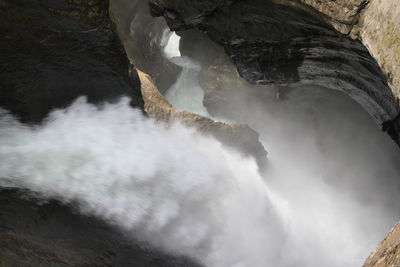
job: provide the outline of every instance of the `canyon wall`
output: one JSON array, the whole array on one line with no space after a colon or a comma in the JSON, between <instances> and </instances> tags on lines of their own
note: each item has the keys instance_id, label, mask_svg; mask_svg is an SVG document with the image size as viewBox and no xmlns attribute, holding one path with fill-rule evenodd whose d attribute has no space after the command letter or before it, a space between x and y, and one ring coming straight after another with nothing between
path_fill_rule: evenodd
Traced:
<instances>
[{"instance_id":1,"label":"canyon wall","mask_svg":"<svg viewBox=\"0 0 400 267\"><path fill-rule=\"evenodd\" d=\"M334 19L333 14L342 14L341 9L362 11L364 5L359 1L354 6L348 5L344 7L342 1L334 1L329 12L321 5L317 5L318 1L267 1L253 0L204 2L196 1L189 2L176 0L172 1L150 0L151 13L155 16L163 16L172 30L180 31L190 28L196 28L206 33L214 41L222 46L235 64L241 77L254 84L285 86L298 83L317 84L326 88L343 91L362 105L380 125L385 125L396 117L398 113L398 104L394 95L387 82L386 76L365 47L358 41L345 34L351 31L359 17L359 13L353 14L348 10L346 17ZM341 25L345 25L346 31L339 32L332 27L334 20ZM399 137L391 134L396 141Z\"/></svg>"},{"instance_id":2,"label":"canyon wall","mask_svg":"<svg viewBox=\"0 0 400 267\"><path fill-rule=\"evenodd\" d=\"M299 7L304 4L319 12L322 19L344 34L350 34L353 38L358 39L365 45L384 71L387 76L390 85L395 95L400 97L400 6L398 0L340 0L336 1L332 0L325 1L311 0L300 0L296 1L278 0L274 1Z\"/></svg>"},{"instance_id":3,"label":"canyon wall","mask_svg":"<svg viewBox=\"0 0 400 267\"><path fill-rule=\"evenodd\" d=\"M0 31L2 37L0 41L0 49L2 56L0 63L0 106L11 111L24 122L35 123L42 121L52 109L66 107L79 96L86 96L91 103L100 103L106 101L112 101L122 96L130 96L132 100L132 105L141 108L143 103L140 93L140 85L131 83L128 74L128 60L118 37L114 32L114 27L109 17L108 6L108 1L104 0L46 1L11 1L5 0L0 2L0 14L1 18Z\"/></svg>"},{"instance_id":4,"label":"canyon wall","mask_svg":"<svg viewBox=\"0 0 400 267\"><path fill-rule=\"evenodd\" d=\"M377 121L399 145L399 108L397 99L400 95L400 6L397 0L333 0L321 1L317 0L227 1L193 1L175 0L171 1L149 0L153 16L163 16L172 30L184 30L190 28L197 28L205 33L213 40L223 46L235 64L241 76L252 83L261 84L272 83L281 87L308 78L315 84L319 80L336 83L342 88L353 84L355 89L344 91L358 101ZM400 266L400 228L398 224L366 261L364 267L377 267ZM206 75L206 106L212 108L212 100L208 96L212 88L213 99L224 100L226 94L218 89L218 82L209 79L227 71L222 68L211 64ZM368 59L371 54L385 75L380 74L373 62ZM368 51L358 45L358 40L366 47ZM337 36L329 27L342 34ZM376 83L369 81L372 76ZM329 70L329 64L335 65ZM338 74L337 70L345 70ZM361 95L366 96L360 100Z\"/></svg>"},{"instance_id":5,"label":"canyon wall","mask_svg":"<svg viewBox=\"0 0 400 267\"><path fill-rule=\"evenodd\" d=\"M376 71L374 62L367 57L366 50L360 45L326 28L326 23L340 32L362 41L387 76L389 84L395 96L400 96L400 8L396 0L339 0L335 1L299 0L295 1L275 0L276 4L289 6L305 13L293 17L292 24L284 25L291 10L276 10L281 17L261 17L256 4L242 5L236 0L199 1L187 0L150 0L152 15L164 16L172 29L185 29L197 26L225 47L239 66L242 76L259 83L283 83L298 82L299 77L313 79L322 75L309 70L318 70L320 66L328 65L323 73L325 78L332 74L355 88L349 92L355 95L361 92L355 90L361 85L364 90L364 104L377 112L376 116L381 123L394 119L399 111L396 101L386 89L385 77ZM143 108L140 86L128 76L128 61L110 20L108 10L108 1L77 0L71 1L16 1L2 0L0 4L1 23L0 28L3 37L0 42L3 59L1 63L0 86L0 106L10 109L24 122L40 122L52 109L66 106L78 96L86 95L90 101L96 103L114 99L123 95L131 95L135 107ZM76 215L72 209L63 207L58 203L39 206L33 199L21 200L16 192L0 191L2 206L0 232L0 241L6 248L2 253L0 266L11 266L36 262L47 265L57 263L61 266L68 266L75 262L104 265L114 264L122 257L115 248L129 242L100 222ZM398 225L367 260L365 267L396 266L400 253ZM63 222L71 216L81 221L71 226L71 231L80 235L79 228L88 229L89 237L81 236L72 243ZM140 248L134 249L127 247L125 255L138 256L137 260L149 261L149 252ZM347 57L350 50L355 50L363 56L352 58L354 62L334 61L337 50ZM249 39L238 38L237 32L246 37L259 34L258 29L272 33L270 42L259 41L264 37L261 33L249 43ZM104 240L90 240L90 231L97 236L99 231L113 240L106 245ZM165 266L164 256L153 256L155 262L147 263L153 266ZM335 63L348 66L348 73L334 73ZM217 12L228 17L223 24L215 23L213 16ZM56 244L57 250L49 249L48 243L57 239L59 235L65 236ZM258 57L273 63L265 68L257 62ZM25 259L17 259L15 251L29 252ZM304 55L310 64L298 71L300 62L304 62ZM283 42L283 48L291 53L280 53L282 38L294 42ZM85 241L87 246L81 256L79 249ZM244 25L234 30L237 18ZM156 80L161 84L170 84L161 77ZM229 16L228 8L236 11L235 16ZM38 228L50 237L44 240ZM307 55L299 53L311 45ZM50 224L55 225L50 232L45 230ZM176 73L180 71L171 66L171 73ZM244 54L250 57L250 61L239 56ZM359 80L360 68L365 75ZM313 14L310 20L303 14ZM24 225L22 218L30 219ZM253 28L252 20L259 23ZM327 50L331 57L324 57ZM247 14L255 14L251 20ZM186 262L179 266L189 266ZM143 64L149 59L144 57ZM128 263L136 259L129 258ZM317 32L318 38L312 35ZM15 210L20 211L17 216Z\"/></svg>"},{"instance_id":6,"label":"canyon wall","mask_svg":"<svg viewBox=\"0 0 400 267\"><path fill-rule=\"evenodd\" d=\"M336 1L332 0L325 1L311 0L299 0L295 1L281 0L273 0L283 4L297 7L312 12L313 10L318 12L317 16L332 26L337 30L345 34L349 34L354 38L359 40L365 45L376 60L387 76L390 87L396 96L400 98L400 6L398 0L340 0Z\"/></svg>"}]
</instances>

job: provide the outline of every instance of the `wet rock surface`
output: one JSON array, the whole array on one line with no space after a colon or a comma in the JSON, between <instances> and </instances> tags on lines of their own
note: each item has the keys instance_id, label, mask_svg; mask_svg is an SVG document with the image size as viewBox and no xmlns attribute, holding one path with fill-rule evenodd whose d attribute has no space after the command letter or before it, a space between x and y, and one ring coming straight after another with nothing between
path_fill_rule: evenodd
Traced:
<instances>
[{"instance_id":1,"label":"wet rock surface","mask_svg":"<svg viewBox=\"0 0 400 267\"><path fill-rule=\"evenodd\" d=\"M400 7L397 0L332 0L327 1L309 0L290 1L286 0L273 0L275 2L304 10L332 26L339 31L345 34L350 34L353 38L361 41L365 45L376 60L387 76L391 88L397 97L400 95L399 53L400 49L400 25Z\"/></svg>"},{"instance_id":2,"label":"wet rock surface","mask_svg":"<svg viewBox=\"0 0 400 267\"><path fill-rule=\"evenodd\" d=\"M395 20L398 10L397 1L375 1L369 6L364 6L364 1L329 1L325 3L305 0L300 2L313 6L317 11L291 5L296 9L281 7L286 1L167 1L151 0L152 15L164 16L173 29L199 28L224 47L238 67L239 73L252 83L269 84L274 88L305 81L313 81L331 85L335 89L344 89L357 100L381 123L392 120L397 114L397 103L375 61L370 58L366 49L360 44L334 31L327 23L346 33L351 28L354 36L363 40L388 75L390 85L395 87L398 79L396 50L398 46ZM132 106L144 107L137 81L133 82L128 76L126 56L108 18L108 2L100 0L80 0L16 1L2 0L0 4L0 31L3 37L0 41L1 62L0 89L0 106L9 109L24 122L40 122L51 109L67 106L78 96L85 95L93 102L111 101L122 95L132 96ZM0 251L0 266L192 266L184 260L171 259L163 254L132 245L131 241L116 230L95 219L79 215L70 208L55 202L39 205L35 199L20 199L20 192L1 190L0 195L0 246L5 249ZM366 266L389 266L398 255L397 245L391 242L398 240L396 229L390 233L380 249L367 261ZM236 74L230 67L214 70L220 63L210 60L204 76L216 82L205 87L218 89L219 78L232 74L231 85L236 81ZM137 64L141 64L155 75L160 71L149 62L163 62L161 51L153 47L156 51L151 58L144 56ZM172 66L165 76L155 77L157 85L167 88L180 70ZM158 30L157 42L161 40L164 27L161 22L155 26ZM343 18L338 18L335 11L344 8L349 10ZM147 38L136 47L143 48L155 38L143 36ZM144 27L133 28L140 32L147 32L149 24ZM376 30L377 21L390 21ZM392 123L387 128L397 132ZM207 101L212 101L217 94L213 94ZM207 105L217 107L218 101ZM130 34L132 24L126 24ZM380 48L381 42L386 49ZM226 94L218 92L221 97Z\"/></svg>"},{"instance_id":3,"label":"wet rock surface","mask_svg":"<svg viewBox=\"0 0 400 267\"><path fill-rule=\"evenodd\" d=\"M312 12L305 8L297 8L302 5L290 5L285 1L251 1L244 0L226 3L209 13L209 7L197 15L203 18L195 23L185 23L186 13L177 14L173 20L170 16L166 20L172 29L179 30L191 27L195 27L203 31L213 40L222 45L236 66L240 75L248 81L257 84L272 84L279 86L298 83L323 86L328 89L341 90L350 96L362 105L382 128L398 143L400 139L393 121L397 116L399 108L396 99L387 82L387 78L362 43L338 32L325 20L321 18L321 12L314 8ZM174 5L166 2L161 3L151 0L150 5L154 15L161 15L166 16L161 10L174 10ZM353 11L361 12L365 4L352 2L347 4L346 9L351 7ZM354 24L359 19L349 13L346 20ZM340 10L344 3L340 2L331 11ZM185 2L181 0L181 5L185 7ZM182 13L186 9L181 6Z\"/></svg>"},{"instance_id":4,"label":"wet rock surface","mask_svg":"<svg viewBox=\"0 0 400 267\"><path fill-rule=\"evenodd\" d=\"M47 115L50 110L67 106L79 96L87 96L90 102L95 103L114 100L122 96L131 96L133 106L139 107L143 105L140 94L140 88L132 88L128 75L128 62L122 46L118 38L113 32L113 26L108 15L108 1L99 0L75 1L56 0L52 1L0 1L0 30L2 37L0 41L1 60L0 65L0 106L10 110L25 122L39 122Z\"/></svg>"},{"instance_id":5,"label":"wet rock surface","mask_svg":"<svg viewBox=\"0 0 400 267\"><path fill-rule=\"evenodd\" d=\"M392 0L378 0L376 1L370 1L370 3L363 11L360 15L358 23L353 29L352 34L363 42L377 61L387 76L389 84L397 97L400 97L400 7L398 1Z\"/></svg>"},{"instance_id":6,"label":"wet rock surface","mask_svg":"<svg viewBox=\"0 0 400 267\"><path fill-rule=\"evenodd\" d=\"M72 206L53 201L44 202L33 197L27 198L27 192L8 189L0 189L0 267L19 267L52 266L56 267L79 266L116 266L155 267L159 266L168 267L194 267L198 266L185 259L176 259L142 245L138 245L132 238L103 222L93 217L80 215Z\"/></svg>"},{"instance_id":7,"label":"wet rock surface","mask_svg":"<svg viewBox=\"0 0 400 267\"><path fill-rule=\"evenodd\" d=\"M160 16L164 16L169 25L173 30L182 29L187 29L197 25L205 20L209 16L221 9L232 4L238 0L197 0L193 1L187 0L154 0L150 2L151 14L156 17Z\"/></svg>"},{"instance_id":8,"label":"wet rock surface","mask_svg":"<svg viewBox=\"0 0 400 267\"><path fill-rule=\"evenodd\" d=\"M300 0L296 1L280 0L273 0L274 2L303 10L325 22L332 26L341 33L348 34L354 39L360 40L368 49L371 54L376 60L386 75L390 86L396 97L400 95L400 73L399 68L400 52L400 7L397 0L334 0L325 1L311 0Z\"/></svg>"},{"instance_id":9,"label":"wet rock surface","mask_svg":"<svg viewBox=\"0 0 400 267\"><path fill-rule=\"evenodd\" d=\"M341 32L346 34L350 32L355 24L357 24L361 11L365 8L369 1L370 0L329 0L325 1L313 0L300 0L296 1L284 0L273 0L274 2L285 5L305 11L325 22L331 25L336 29Z\"/></svg>"},{"instance_id":10,"label":"wet rock surface","mask_svg":"<svg viewBox=\"0 0 400 267\"><path fill-rule=\"evenodd\" d=\"M368 51L361 43L339 33L328 25L303 11L269 1L249 1L243 0L215 9L212 14L208 14L208 9L197 15L205 17L194 26L206 33L211 39L223 46L237 67L239 74L249 82L259 84L284 84L300 82L314 84L321 84L327 88L344 91L356 100L380 123L391 120L397 115L398 109L396 100L387 83L386 78L373 58L369 55ZM160 10L174 10L174 5L161 4L150 0L154 15L164 15ZM171 22L171 18L166 19L172 29L181 29L185 26L178 25L179 14L175 22ZM188 22L185 27L193 26ZM181 5L186 5L182 0Z\"/></svg>"},{"instance_id":11,"label":"wet rock surface","mask_svg":"<svg viewBox=\"0 0 400 267\"><path fill-rule=\"evenodd\" d=\"M163 50L166 44L166 30L168 30L168 26L163 18L155 18L151 16L147 0L134 0L130 1L122 0L113 0L110 7L112 16L117 26L119 34L121 38L128 56L137 68L149 74L152 78L160 92L165 92L176 80L182 68L170 62L165 56Z\"/></svg>"}]
</instances>

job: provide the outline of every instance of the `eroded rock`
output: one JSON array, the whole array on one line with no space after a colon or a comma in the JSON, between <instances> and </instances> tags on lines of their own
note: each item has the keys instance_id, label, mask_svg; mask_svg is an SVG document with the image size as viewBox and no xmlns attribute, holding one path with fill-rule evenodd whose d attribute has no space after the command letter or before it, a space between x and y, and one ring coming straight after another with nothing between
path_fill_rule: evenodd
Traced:
<instances>
[{"instance_id":1,"label":"eroded rock","mask_svg":"<svg viewBox=\"0 0 400 267\"><path fill-rule=\"evenodd\" d=\"M390 86L397 97L400 97L400 7L397 0L376 0L372 1L368 0L330 0L326 1L310 0L289 1L287 0L273 0L286 5L307 9L304 5L316 10L320 14L315 14L344 34L350 34L353 38L361 40L377 61L387 76Z\"/></svg>"},{"instance_id":2,"label":"eroded rock","mask_svg":"<svg viewBox=\"0 0 400 267\"><path fill-rule=\"evenodd\" d=\"M369 0L328 0L324 1L316 0L300 0L296 1L286 0L271 0L277 3L285 5L305 11L310 14L322 20L331 25L336 29L341 32L347 34L351 31L353 27L358 21L361 12L365 7L368 4Z\"/></svg>"},{"instance_id":3,"label":"eroded rock","mask_svg":"<svg viewBox=\"0 0 400 267\"><path fill-rule=\"evenodd\" d=\"M197 25L205 20L209 16L218 10L226 6L233 4L237 0L183 0L151 0L150 3L151 12L154 17L164 16L172 30L180 30L190 28Z\"/></svg>"},{"instance_id":4,"label":"eroded rock","mask_svg":"<svg viewBox=\"0 0 400 267\"><path fill-rule=\"evenodd\" d=\"M367 6L361 14L359 22L353 32L354 35L362 40L363 44L368 48L371 53L385 72L387 76L389 84L397 97L400 97L400 6L398 1L394 0L374 0Z\"/></svg>"},{"instance_id":5,"label":"eroded rock","mask_svg":"<svg viewBox=\"0 0 400 267\"><path fill-rule=\"evenodd\" d=\"M400 266L400 223L398 223L388 234L375 251L370 254L363 267L396 267Z\"/></svg>"},{"instance_id":6,"label":"eroded rock","mask_svg":"<svg viewBox=\"0 0 400 267\"><path fill-rule=\"evenodd\" d=\"M129 59L133 61L136 67L151 75L151 76L157 87L161 92L165 92L176 80L182 68L170 62L166 57L163 50L166 44L167 36L165 36L167 32L168 26L163 18L155 18L151 16L147 0L111 0L110 11L115 22Z\"/></svg>"},{"instance_id":7,"label":"eroded rock","mask_svg":"<svg viewBox=\"0 0 400 267\"><path fill-rule=\"evenodd\" d=\"M197 15L204 19L195 23L187 23L186 27L196 27L203 31L213 40L223 46L235 64L240 75L248 81L255 84L270 84L278 86L284 86L298 83L321 86L325 88L343 91L362 105L383 129L394 129L392 121L396 118L399 108L395 97L387 82L386 77L368 51L361 43L336 31L332 26L331 20L336 22L354 26L358 21L361 10L366 9L365 2L356 0L352 1L329 1L330 10L326 9L316 1L283 1L242 0L221 6L212 12L202 11ZM154 15L162 15L161 10L167 10L174 7L166 1L159 5L157 1L150 0ZM170 27L180 29L185 27L175 25L182 24L182 20L176 19L175 23L170 17L167 21ZM343 18L334 17L335 12L343 9L349 10ZM399 135L393 130L387 130L394 140L399 143ZM183 13L176 16L178 18L187 16ZM188 4L184 1L180 1L182 7ZM326 19L328 15L333 19ZM185 8L181 7L184 13Z\"/></svg>"},{"instance_id":8,"label":"eroded rock","mask_svg":"<svg viewBox=\"0 0 400 267\"><path fill-rule=\"evenodd\" d=\"M194 127L204 134L213 136L213 137L237 151L245 155L254 157L261 168L265 167L267 155L268 154L259 140L259 134L246 125L242 124L234 124L232 125L220 122L217 122L205 117L192 113L186 111L178 110L171 105L158 90L154 84L150 76L140 71L138 71L142 87L142 93L144 101L144 110L149 116L160 122L169 123L176 121L182 122L186 126Z\"/></svg>"},{"instance_id":9,"label":"eroded rock","mask_svg":"<svg viewBox=\"0 0 400 267\"><path fill-rule=\"evenodd\" d=\"M305 10L294 9L288 6L271 1L253 0L244 0L232 3L216 10L211 15L205 11L197 11L205 18L195 25L209 36L213 40L223 46L237 67L239 74L249 82L257 84L275 84L282 85L299 82L313 84L319 84L327 88L344 91L358 102L381 124L394 118L398 112L398 107L395 97L388 86L384 75L375 61L369 54L368 50L360 43L340 34L323 21L308 14ZM174 8L172 4L164 2L160 6L156 1L150 0L152 9L163 9ZM167 19L169 26L174 27L175 23ZM187 2L181 1L181 5L185 6ZM158 10L155 14L162 14ZM187 27L194 26L187 23Z\"/></svg>"}]
</instances>

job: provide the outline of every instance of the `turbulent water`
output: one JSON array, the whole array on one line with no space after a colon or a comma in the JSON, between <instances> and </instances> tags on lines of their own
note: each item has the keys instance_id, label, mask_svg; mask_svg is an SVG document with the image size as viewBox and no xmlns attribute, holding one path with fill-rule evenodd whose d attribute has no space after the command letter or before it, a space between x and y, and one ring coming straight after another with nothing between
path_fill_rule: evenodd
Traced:
<instances>
[{"instance_id":1,"label":"turbulent water","mask_svg":"<svg viewBox=\"0 0 400 267\"><path fill-rule=\"evenodd\" d=\"M45 198L55 198L65 202L77 203L82 212L96 215L132 233L134 237L174 254L191 256L207 266L263 266L267 263L279 260L278 245L283 243L280 219L273 206L266 186L259 175L254 161L241 158L230 151L225 150L217 141L200 136L192 130L176 125L167 129L143 117L139 112L130 108L127 100L97 108L80 99L68 109L54 112L43 126L33 127L20 124L3 110L0 121L0 161L1 185L29 189Z\"/></svg>"},{"instance_id":2,"label":"turbulent water","mask_svg":"<svg viewBox=\"0 0 400 267\"><path fill-rule=\"evenodd\" d=\"M248 123L254 129L258 131L265 147L270 151L269 167L263 176L272 192L281 196L281 201L273 202L284 222L284 231L285 245L274 244L279 250L284 261L275 262L271 265L265 264L261 266L328 266L336 267L361 266L370 252L390 228L400 217L399 151L390 138L380 130L369 115L354 101L342 93L311 85L297 84L278 93L274 89L246 86L239 91L228 88L225 103L216 114L223 119ZM191 102L198 103L203 101L203 95L192 95L186 84L181 84L180 90L170 100L173 104L175 99L186 99L187 103L180 106L190 106ZM183 71L179 79L185 79ZM269 250L269 244L264 248Z\"/></svg>"},{"instance_id":3,"label":"turbulent water","mask_svg":"<svg viewBox=\"0 0 400 267\"><path fill-rule=\"evenodd\" d=\"M27 189L45 199L57 199L77 206L82 213L95 215L123 230L133 237L171 254L189 256L205 266L216 267L342 267L361 266L368 254L400 216L399 158L397 149L388 137L380 132L369 116L348 97L321 89L302 85L285 100L277 100L258 88L250 88L234 93L235 97L224 109L227 115L224 119L244 121L260 133L261 138L270 155L267 172L261 174L252 158L243 158L216 141L178 124L167 127L143 116L140 111L130 108L127 99L97 107L90 105L82 97L67 109L54 111L42 126L23 125L4 110L0 111L0 186ZM175 36L174 42L165 43L165 56L185 68L166 97L179 108L209 116L202 104L204 94L198 83L199 65L179 54L179 38Z\"/></svg>"},{"instance_id":4,"label":"turbulent water","mask_svg":"<svg viewBox=\"0 0 400 267\"><path fill-rule=\"evenodd\" d=\"M183 68L176 82L169 88L165 97L168 101L178 109L184 110L202 115L207 117L211 117L203 104L204 93L203 90L199 85L198 76L201 69L201 66L188 57L179 55L179 44L180 38L174 32L172 33L167 29L164 34L163 42L165 42L165 47L164 52L166 56L170 61Z\"/></svg>"},{"instance_id":5,"label":"turbulent water","mask_svg":"<svg viewBox=\"0 0 400 267\"><path fill-rule=\"evenodd\" d=\"M319 177L325 176L304 162L319 162L312 158L313 152L303 157L310 159L295 163L294 159L299 158L281 148L272 159L269 172L262 178L253 160L244 158L225 148L215 140L201 136L193 129L188 129L178 124L168 128L142 116L140 112L131 108L126 98L117 103L96 107L86 103L85 99L80 99L69 108L53 112L43 125L34 127L22 124L2 109L0 116L0 182L2 186L27 189L43 198L52 198L77 205L83 213L95 215L123 229L134 237L172 254L188 256L207 266L223 267L302 266L360 266L369 251L376 243L377 236L384 232L389 220L382 204L383 195L371 197L377 203L361 202L348 190L337 190ZM360 181L364 178L367 185L372 183L368 177L348 177Z\"/></svg>"}]
</instances>

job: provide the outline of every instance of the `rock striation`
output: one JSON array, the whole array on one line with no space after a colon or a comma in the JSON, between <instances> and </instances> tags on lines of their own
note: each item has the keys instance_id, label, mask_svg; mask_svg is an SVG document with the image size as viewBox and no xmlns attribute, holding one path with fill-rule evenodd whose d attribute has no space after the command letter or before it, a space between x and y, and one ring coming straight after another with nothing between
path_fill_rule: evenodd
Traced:
<instances>
[{"instance_id":1,"label":"rock striation","mask_svg":"<svg viewBox=\"0 0 400 267\"><path fill-rule=\"evenodd\" d=\"M395 267L400 266L400 222L394 227L393 227L385 238L374 252L372 252L362 267Z\"/></svg>"},{"instance_id":2,"label":"rock striation","mask_svg":"<svg viewBox=\"0 0 400 267\"><path fill-rule=\"evenodd\" d=\"M113 20L117 26L118 33L123 43L129 59L135 64L135 66L151 76L157 87L163 94L176 80L182 68L170 62L165 56L163 51L168 31L168 26L163 18L153 18L150 14L147 0L114 0L110 2L110 9Z\"/></svg>"},{"instance_id":3,"label":"rock striation","mask_svg":"<svg viewBox=\"0 0 400 267\"><path fill-rule=\"evenodd\" d=\"M360 15L359 21L358 22L353 29L352 33L355 37L359 38L372 54L382 68L387 76L389 84L397 97L400 97L400 7L398 1L392 0L375 0L370 2Z\"/></svg>"},{"instance_id":4,"label":"rock striation","mask_svg":"<svg viewBox=\"0 0 400 267\"><path fill-rule=\"evenodd\" d=\"M345 34L351 35L354 39L358 39L364 44L386 74L391 88L396 96L400 98L400 7L397 0L330 0L326 1L312 0L298 0L294 1L284 0L273 0L275 2L294 7L303 9L331 25L337 30Z\"/></svg>"},{"instance_id":5,"label":"rock striation","mask_svg":"<svg viewBox=\"0 0 400 267\"><path fill-rule=\"evenodd\" d=\"M310 11L317 12L296 1L298 6L289 5L284 1L267 1L257 0L225 1L212 3L201 11L200 7L207 4L202 1L192 1L190 5L183 0L178 9L176 1L163 1L149 0L153 16L164 16L172 30L180 30L195 27L206 33L213 40L222 46L235 64L241 77L254 84L267 84L284 85L298 83L322 86L331 89L343 91L357 101L368 111L378 124L382 124L395 118L398 113L398 106L395 96L387 84L386 77L368 51L362 44L338 32L325 21L321 19L322 13L318 16L309 16ZM194 17L201 18L196 20L190 19ZM172 13L176 16L168 15Z\"/></svg>"}]
</instances>

